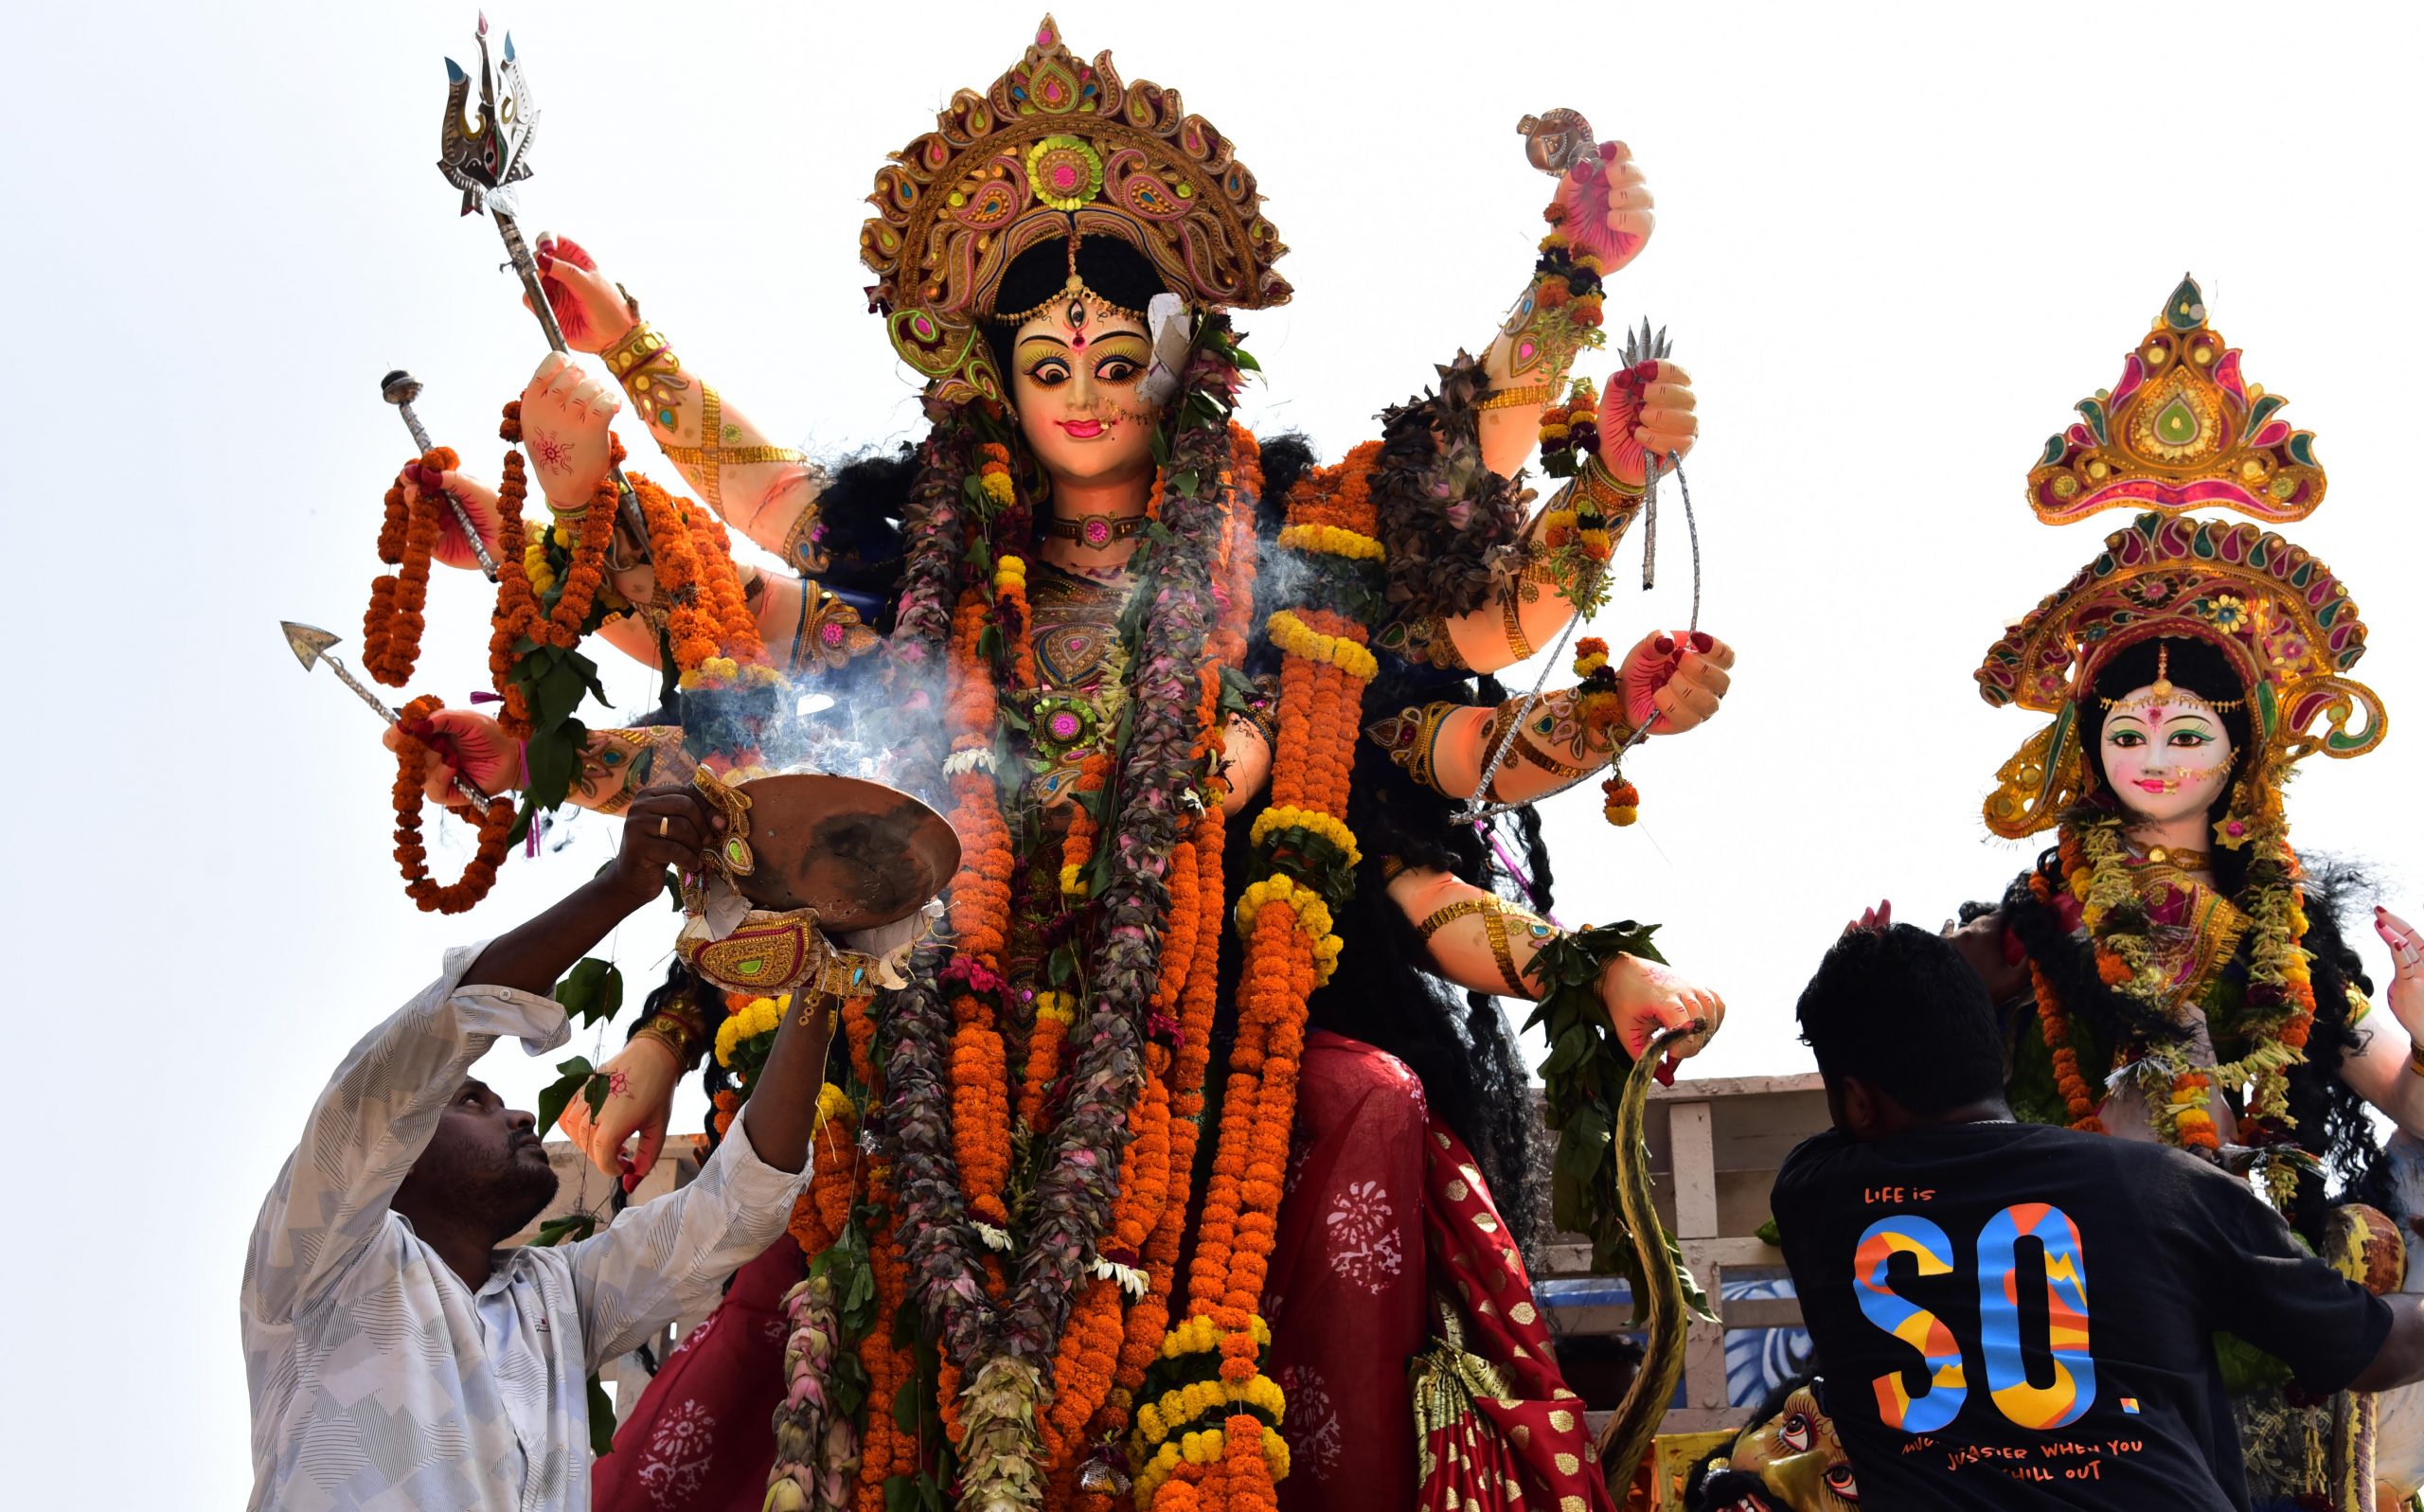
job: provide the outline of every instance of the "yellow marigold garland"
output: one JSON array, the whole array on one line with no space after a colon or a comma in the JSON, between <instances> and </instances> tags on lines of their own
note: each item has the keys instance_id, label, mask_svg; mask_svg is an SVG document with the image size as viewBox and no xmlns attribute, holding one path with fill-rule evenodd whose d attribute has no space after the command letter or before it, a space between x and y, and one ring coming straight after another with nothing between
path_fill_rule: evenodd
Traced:
<instances>
[{"instance_id":1,"label":"yellow marigold garland","mask_svg":"<svg viewBox=\"0 0 2424 1512\"><path fill-rule=\"evenodd\" d=\"M1384 546L1373 537L1337 525L1325 524L1291 525L1282 529L1275 541L1281 547L1362 560L1381 561L1385 557Z\"/></svg>"},{"instance_id":2,"label":"yellow marigold garland","mask_svg":"<svg viewBox=\"0 0 2424 1512\"><path fill-rule=\"evenodd\" d=\"M1377 658L1364 647L1344 637L1319 633L1292 612L1282 610L1273 614L1267 622L1272 640L1282 651L1316 663L1334 665L1350 677L1367 682L1378 674Z\"/></svg>"},{"instance_id":3,"label":"yellow marigold garland","mask_svg":"<svg viewBox=\"0 0 2424 1512\"><path fill-rule=\"evenodd\" d=\"M1276 830L1292 827L1302 828L1319 835L1340 848L1346 855L1349 865L1361 865L1362 857L1356 837L1344 822L1328 813L1292 806L1275 806L1265 809L1256 820L1249 834L1251 842L1257 845Z\"/></svg>"}]
</instances>

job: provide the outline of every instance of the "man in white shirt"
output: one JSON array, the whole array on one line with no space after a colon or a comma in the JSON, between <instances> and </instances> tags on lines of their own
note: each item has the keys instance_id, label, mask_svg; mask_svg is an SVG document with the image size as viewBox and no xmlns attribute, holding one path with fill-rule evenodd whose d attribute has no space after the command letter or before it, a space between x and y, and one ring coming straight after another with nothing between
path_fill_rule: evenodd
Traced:
<instances>
[{"instance_id":1,"label":"man in white shirt","mask_svg":"<svg viewBox=\"0 0 2424 1512\"><path fill-rule=\"evenodd\" d=\"M485 946L449 952L441 976L354 1048L311 1112L302 1141L263 1204L244 1272L241 1314L253 1414L254 1508L321 1512L325 1509L471 1508L583 1512L590 1506L586 1377L678 1317L712 1302L725 1279L780 1234L801 1189L829 1033L821 1007L788 1015L740 1120L689 1186L627 1212L596 1237L556 1248L496 1249L542 1210L557 1187L530 1113L510 1112L467 1072L500 1037L515 1036L535 1055L568 1038L564 1010L546 994L559 977L625 916L662 896L666 867L693 869L723 821L688 790L651 790L633 804L615 865L536 918Z\"/></svg>"}]
</instances>

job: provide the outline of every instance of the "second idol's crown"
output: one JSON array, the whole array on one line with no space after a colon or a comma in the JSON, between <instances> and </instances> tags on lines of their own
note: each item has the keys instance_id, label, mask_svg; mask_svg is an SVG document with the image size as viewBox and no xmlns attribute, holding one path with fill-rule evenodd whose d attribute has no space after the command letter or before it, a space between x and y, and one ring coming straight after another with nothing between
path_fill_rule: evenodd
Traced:
<instances>
[{"instance_id":1,"label":"second idol's crown","mask_svg":"<svg viewBox=\"0 0 2424 1512\"><path fill-rule=\"evenodd\" d=\"M2116 387L2078 402L2081 419L2051 438L2028 477L2028 500L2040 521L2063 524L2107 508L2127 507L2174 515L2205 506L2229 508L2273 525L2302 520L2318 507L2326 490L2326 473L2313 454L2313 433L2295 430L2275 416L2288 400L2244 382L2238 349L2228 347L2208 323L2200 286L2185 276L2126 365Z\"/></svg>"}]
</instances>

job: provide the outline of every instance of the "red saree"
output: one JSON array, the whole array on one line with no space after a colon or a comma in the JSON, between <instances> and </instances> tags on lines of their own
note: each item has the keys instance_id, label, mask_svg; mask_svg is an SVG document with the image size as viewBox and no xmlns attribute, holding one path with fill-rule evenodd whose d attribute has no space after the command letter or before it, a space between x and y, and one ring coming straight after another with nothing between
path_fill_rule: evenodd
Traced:
<instances>
[{"instance_id":1,"label":"red saree","mask_svg":"<svg viewBox=\"0 0 2424 1512\"><path fill-rule=\"evenodd\" d=\"M1592 1456L1580 1402L1563 1382L1524 1265L1469 1151L1448 1127L1429 1116L1418 1081L1399 1059L1363 1042L1317 1031L1304 1055L1289 1182L1264 1307L1274 1332L1271 1373L1285 1394L1292 1471L1278 1488L1282 1512L1309 1512L1332 1505L1612 1512L1613 1504ZM1435 1304L1445 1325L1435 1341L1431 1325Z\"/></svg>"}]
</instances>

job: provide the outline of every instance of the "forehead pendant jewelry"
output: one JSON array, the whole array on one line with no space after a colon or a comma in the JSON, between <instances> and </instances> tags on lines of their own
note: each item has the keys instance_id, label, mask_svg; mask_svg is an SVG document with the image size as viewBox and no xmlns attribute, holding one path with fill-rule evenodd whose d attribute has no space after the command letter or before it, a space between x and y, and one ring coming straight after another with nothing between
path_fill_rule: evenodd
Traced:
<instances>
[{"instance_id":1,"label":"forehead pendant jewelry","mask_svg":"<svg viewBox=\"0 0 2424 1512\"><path fill-rule=\"evenodd\" d=\"M2168 642L2158 641L2158 674L2156 680L2150 685L2149 691L2154 701L2160 703L2169 702L2174 695L2175 687L2168 678Z\"/></svg>"}]
</instances>

